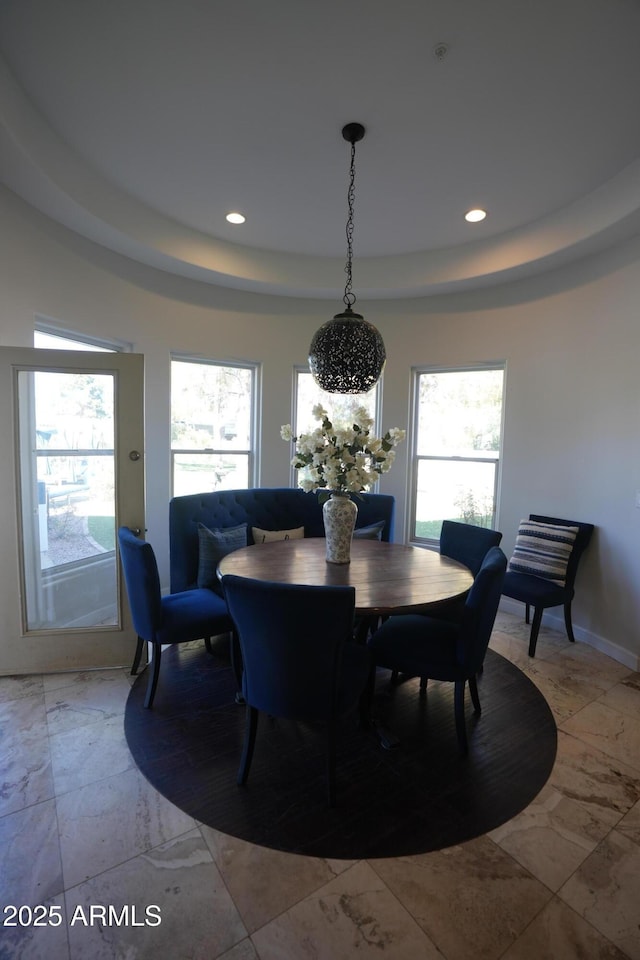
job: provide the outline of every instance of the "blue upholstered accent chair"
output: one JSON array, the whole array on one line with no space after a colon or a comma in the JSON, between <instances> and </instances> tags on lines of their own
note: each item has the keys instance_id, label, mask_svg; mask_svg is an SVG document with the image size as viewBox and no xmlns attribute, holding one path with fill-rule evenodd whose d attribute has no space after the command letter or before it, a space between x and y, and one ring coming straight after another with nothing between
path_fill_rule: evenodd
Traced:
<instances>
[{"instance_id":1,"label":"blue upholstered accent chair","mask_svg":"<svg viewBox=\"0 0 640 960\"><path fill-rule=\"evenodd\" d=\"M456 521L444 520L442 524L440 539L440 553L463 564L476 576L488 551L494 546L499 546L502 539L502 533L496 530ZM460 620L463 614L464 604L464 599L455 599L444 603L432 614L440 619Z\"/></svg>"},{"instance_id":2,"label":"blue upholstered accent chair","mask_svg":"<svg viewBox=\"0 0 640 960\"><path fill-rule=\"evenodd\" d=\"M502 538L502 533L492 529L456 521L444 520L442 524L440 539L440 553L466 565L475 577L478 572L487 553L491 547L500 545Z\"/></svg>"},{"instance_id":3,"label":"blue upholstered accent chair","mask_svg":"<svg viewBox=\"0 0 640 960\"><path fill-rule=\"evenodd\" d=\"M224 599L207 589L195 589L162 596L156 558L151 544L139 539L127 527L119 527L118 534L120 556L134 628L138 637L131 673L137 673L145 641L152 644L152 657L144 707L151 708L156 691L160 667L162 645L207 638L233 630Z\"/></svg>"},{"instance_id":4,"label":"blue upholstered accent chair","mask_svg":"<svg viewBox=\"0 0 640 960\"><path fill-rule=\"evenodd\" d=\"M457 521L443 520L439 546L441 555L446 556L463 564L476 576L488 551L494 546L499 546L503 535L499 531ZM442 602L432 611L431 616L438 619L460 622L464 614L465 598L460 597ZM395 684L400 681L399 671L393 670L390 682Z\"/></svg>"},{"instance_id":5,"label":"blue upholstered accent chair","mask_svg":"<svg viewBox=\"0 0 640 960\"><path fill-rule=\"evenodd\" d=\"M507 570L502 591L504 595L525 603L525 622L530 624L530 608L534 607L534 612L529 641L529 656L534 658L543 613L545 609L562 605L564 609L564 617L567 634L570 641L575 642L571 614L571 606L575 591L575 582L580 558L590 542L594 529L594 524L577 522L534 514L529 514L529 520L539 523L579 528L568 560L564 584L558 584L549 579L525 573Z\"/></svg>"},{"instance_id":6,"label":"blue upholstered accent chair","mask_svg":"<svg viewBox=\"0 0 640 960\"><path fill-rule=\"evenodd\" d=\"M327 732L327 786L329 807L335 805L335 760L338 720L360 706L360 697L367 687L371 661L367 648L352 641L355 604L355 588L347 586L312 586L284 584L228 575L222 581L227 603L238 634L243 663L242 691L246 704L246 726L243 750L238 773L238 785L246 784L254 751L259 713L301 721L326 723Z\"/></svg>"},{"instance_id":7,"label":"blue upholstered accent chair","mask_svg":"<svg viewBox=\"0 0 640 960\"><path fill-rule=\"evenodd\" d=\"M400 672L408 676L421 678L421 694L426 694L427 680L451 681L455 683L454 698L456 730L461 752L468 753L464 708L465 685L468 684L476 715L481 712L476 680L476 675L482 668L498 608L506 566L506 557L500 547L494 546L487 552L466 599L462 619L458 623L422 615L391 616L370 639L368 644L376 666Z\"/></svg>"}]
</instances>

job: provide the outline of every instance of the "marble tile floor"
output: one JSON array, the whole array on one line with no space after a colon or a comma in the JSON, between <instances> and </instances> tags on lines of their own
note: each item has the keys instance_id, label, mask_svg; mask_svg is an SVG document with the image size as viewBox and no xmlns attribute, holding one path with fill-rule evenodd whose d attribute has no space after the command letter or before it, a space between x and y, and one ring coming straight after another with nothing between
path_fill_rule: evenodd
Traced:
<instances>
[{"instance_id":1,"label":"marble tile floor","mask_svg":"<svg viewBox=\"0 0 640 960\"><path fill-rule=\"evenodd\" d=\"M500 613L491 647L519 665L546 696L558 724L558 755L550 780L526 810L488 835L442 851L397 859L345 861L300 857L250 845L194 821L158 794L137 771L123 736L123 712L132 680L124 670L0 679L0 960L126 960L161 957L173 960L343 960L383 956L392 960L563 960L567 958L640 959L640 675L582 643L571 645L563 634L542 628L535 661L526 656L528 630L520 618Z\"/></svg>"}]
</instances>

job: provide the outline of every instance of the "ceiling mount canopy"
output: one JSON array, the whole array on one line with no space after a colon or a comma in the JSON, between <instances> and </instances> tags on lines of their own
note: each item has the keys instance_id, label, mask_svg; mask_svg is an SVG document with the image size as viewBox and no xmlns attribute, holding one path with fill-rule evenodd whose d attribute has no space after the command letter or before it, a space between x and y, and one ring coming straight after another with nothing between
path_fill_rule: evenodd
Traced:
<instances>
[{"instance_id":1,"label":"ceiling mount canopy","mask_svg":"<svg viewBox=\"0 0 640 960\"><path fill-rule=\"evenodd\" d=\"M368 392L377 382L382 372L386 358L384 343L378 330L361 315L351 310L357 299L352 290L352 277L355 183L355 144L364 138L365 127L359 123L351 123L342 128L342 137L351 144L351 156L348 195L348 215L346 227L347 255L345 270L347 277L343 299L345 310L335 316L320 327L313 337L309 352L309 364L314 379L323 390L332 393L358 394Z\"/></svg>"}]
</instances>

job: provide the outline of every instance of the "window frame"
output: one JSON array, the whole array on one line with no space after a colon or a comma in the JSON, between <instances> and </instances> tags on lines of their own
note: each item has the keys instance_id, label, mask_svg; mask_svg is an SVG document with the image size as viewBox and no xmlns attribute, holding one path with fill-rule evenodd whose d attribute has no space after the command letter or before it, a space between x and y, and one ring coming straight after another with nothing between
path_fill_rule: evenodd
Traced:
<instances>
[{"instance_id":1,"label":"window frame","mask_svg":"<svg viewBox=\"0 0 640 960\"><path fill-rule=\"evenodd\" d=\"M496 526L499 509L503 455L505 410L506 380L507 366L504 360L455 365L422 365L411 368L411 417L409 435L409 467L407 477L407 499L408 503L406 541L415 545L433 549L438 547L440 539L431 537L420 537L415 534L416 522L419 466L422 461L448 462L491 463L495 465L494 476L492 527ZM500 442L496 457L481 457L447 456L428 454L418 454L417 449L418 442L420 413L419 404L419 384L421 375L473 372L501 371L503 379L500 424Z\"/></svg>"},{"instance_id":2,"label":"window frame","mask_svg":"<svg viewBox=\"0 0 640 960\"><path fill-rule=\"evenodd\" d=\"M114 339L108 339L74 331L36 315L34 326L34 334L39 333L68 342L60 345L60 349L75 349L68 344L77 342L79 351L85 347L88 351L111 352L133 352L133 346L130 342ZM56 348L52 345L43 349Z\"/></svg>"},{"instance_id":3,"label":"window frame","mask_svg":"<svg viewBox=\"0 0 640 960\"><path fill-rule=\"evenodd\" d=\"M259 466L260 460L257 439L260 434L260 405L258 401L261 388L261 364L252 361L222 360L171 352L170 357L170 375L169 418L170 434L173 423L173 413L171 395L171 387L173 380L173 362L200 364L209 367L235 368L249 371L251 383L251 394L249 428L249 448L174 448L171 437L169 441L170 461L170 497L175 496L175 455L206 456L225 454L247 457L247 489L258 486Z\"/></svg>"},{"instance_id":4,"label":"window frame","mask_svg":"<svg viewBox=\"0 0 640 960\"><path fill-rule=\"evenodd\" d=\"M96 353L132 353L132 344L121 341L95 337L65 328L60 325L36 316L34 324L34 338L33 345L35 350L53 350ZM114 433L111 447L94 450L79 448L66 449L57 453L47 448L35 448L36 461L63 456L69 463L82 462L88 457L113 457L115 462L117 441ZM99 563L100 559L115 553L115 543L114 548L102 555L86 557L82 559L82 565L87 567L94 563ZM52 565L49 570L53 573L79 563L73 560ZM42 334L61 342L42 345L36 344L37 334ZM114 414L116 408L114 399ZM114 484L116 479L114 474Z\"/></svg>"}]
</instances>

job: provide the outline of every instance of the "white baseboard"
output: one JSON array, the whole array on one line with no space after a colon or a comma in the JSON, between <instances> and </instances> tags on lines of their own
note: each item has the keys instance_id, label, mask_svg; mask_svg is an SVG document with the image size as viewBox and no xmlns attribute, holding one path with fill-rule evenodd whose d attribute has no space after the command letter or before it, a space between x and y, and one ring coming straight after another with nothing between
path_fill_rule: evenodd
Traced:
<instances>
[{"instance_id":1,"label":"white baseboard","mask_svg":"<svg viewBox=\"0 0 640 960\"><path fill-rule=\"evenodd\" d=\"M636 671L640 670L640 656L610 641L579 626L574 623L573 628L576 639L596 649L632 670ZM543 624L562 633L566 633L563 608L559 607L544 611L542 620ZM500 609L505 612L524 617L524 604L507 597L502 596L500 604Z\"/></svg>"}]
</instances>

